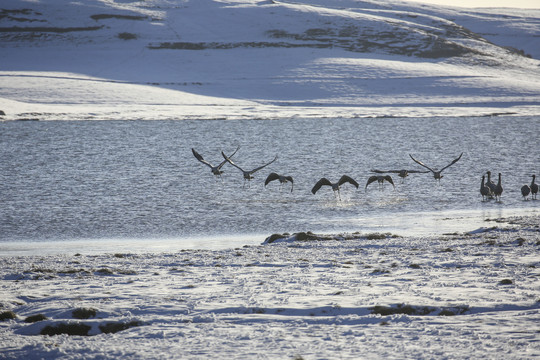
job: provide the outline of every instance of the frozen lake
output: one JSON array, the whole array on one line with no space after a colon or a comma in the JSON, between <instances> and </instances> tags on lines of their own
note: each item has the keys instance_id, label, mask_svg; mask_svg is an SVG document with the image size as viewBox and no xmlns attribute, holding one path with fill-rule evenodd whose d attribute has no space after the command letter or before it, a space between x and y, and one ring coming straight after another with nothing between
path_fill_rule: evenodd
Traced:
<instances>
[{"instance_id":1,"label":"frozen lake","mask_svg":"<svg viewBox=\"0 0 540 360\"><path fill-rule=\"evenodd\" d=\"M540 117L461 117L457 118L407 118L295 120L135 121L24 121L0 123L0 146L2 157L0 164L0 255L32 252L93 251L123 247L141 251L195 247L220 248L261 242L272 233L307 231L323 233L348 232L389 232L405 235L467 231L479 227L486 218L539 213L538 201L523 201L519 188L530 181L533 173L540 175L537 151ZM396 188L387 183L381 191L375 182L364 190L371 169L423 169L409 158L409 154L433 167L444 167L463 152L461 160L444 171L440 186L431 174L411 174L404 182L392 173ZM222 181L212 175L209 168L196 160L191 151L195 149L209 162L216 164L223 160L220 151L231 154L240 145L232 160L246 169L255 168L278 156L278 160L255 174L255 179L243 188L242 172L226 163ZM479 191L481 177L488 169L494 174L502 173L504 191L501 202L482 201ZM340 202L327 186L313 196L310 189L322 176L336 182L344 173L361 184L358 190L348 184L343 185ZM287 183L281 189L277 180L264 187L264 180L271 171L294 177L294 192Z\"/></svg>"}]
</instances>

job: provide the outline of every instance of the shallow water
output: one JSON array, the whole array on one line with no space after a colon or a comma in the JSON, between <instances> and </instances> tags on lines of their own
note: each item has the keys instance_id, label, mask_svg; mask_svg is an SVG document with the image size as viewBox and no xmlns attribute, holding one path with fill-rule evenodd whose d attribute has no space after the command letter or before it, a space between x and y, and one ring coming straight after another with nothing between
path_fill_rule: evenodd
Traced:
<instances>
[{"instance_id":1,"label":"shallow water","mask_svg":"<svg viewBox=\"0 0 540 360\"><path fill-rule=\"evenodd\" d=\"M121 246L123 239L138 240L150 247L232 246L248 236L258 243L271 233L304 231L325 232L358 231L362 232L389 231L405 235L470 230L481 225L484 219L517 214L538 214L539 201L524 201L519 190L524 183L530 183L532 173L539 174L538 141L540 117L484 117L480 118L418 118L291 120L158 121L0 122L1 175L0 192L0 253L13 253L53 241L62 241L60 248L68 247L66 241L79 240L90 244L97 240L97 247ZM440 184L429 174L411 174L404 182L394 173L395 190L387 183L381 191L375 182L364 190L371 169L423 169L409 158L408 153L433 167L443 167L462 152L461 160L444 171ZM245 186L240 171L226 163L222 180L213 176L209 168L197 161L190 151L194 147L208 162L217 163L223 159L220 152L231 153L239 145L240 149L232 159L247 170L257 167L279 155L279 160L255 174L255 179ZM483 201L479 193L480 178L488 170L502 174L504 190L501 202ZM344 174L354 177L360 185L358 190L348 184L343 185L340 200L325 186L315 196L309 191L320 177L335 181ZM277 180L264 187L264 179L272 171L294 177L294 192L287 183L281 188Z\"/></svg>"}]
</instances>

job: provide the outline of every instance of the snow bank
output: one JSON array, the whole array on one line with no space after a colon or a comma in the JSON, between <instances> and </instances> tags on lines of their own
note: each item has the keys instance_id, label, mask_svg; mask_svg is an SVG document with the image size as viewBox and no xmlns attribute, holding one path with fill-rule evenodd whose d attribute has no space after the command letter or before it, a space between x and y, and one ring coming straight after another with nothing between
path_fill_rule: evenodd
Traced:
<instances>
[{"instance_id":1,"label":"snow bank","mask_svg":"<svg viewBox=\"0 0 540 360\"><path fill-rule=\"evenodd\" d=\"M506 359L534 358L540 356L537 327L540 316L538 258L539 237L538 217L489 220L497 225L497 231L456 234L426 238L393 236L385 234L324 235L320 241L315 234L269 244L214 251L188 250L171 253L106 253L98 255L67 254L63 255L0 257L0 328L1 358L90 358L111 359L168 358L189 359L219 357L234 359L257 358L332 358L355 359L424 358L461 359L477 358Z\"/></svg>"},{"instance_id":2,"label":"snow bank","mask_svg":"<svg viewBox=\"0 0 540 360\"><path fill-rule=\"evenodd\" d=\"M540 56L537 38L540 31L540 9L457 9L394 1L377 2L365 1L188 1L174 2L159 0L139 2L117 2L88 0L66 4L62 1L30 2L15 0L0 9L0 47L3 55L0 73L0 108L3 120L166 119L201 119L423 116L460 116L506 114L537 115L540 102Z\"/></svg>"}]
</instances>

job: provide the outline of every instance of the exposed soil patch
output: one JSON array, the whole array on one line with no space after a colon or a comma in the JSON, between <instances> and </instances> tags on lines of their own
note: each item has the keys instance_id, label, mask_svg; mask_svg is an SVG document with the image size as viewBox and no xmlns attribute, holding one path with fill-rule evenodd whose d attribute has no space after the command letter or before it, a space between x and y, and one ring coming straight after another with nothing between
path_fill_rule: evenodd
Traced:
<instances>
[{"instance_id":1,"label":"exposed soil patch","mask_svg":"<svg viewBox=\"0 0 540 360\"><path fill-rule=\"evenodd\" d=\"M134 20L144 20L148 18L145 16L128 15L108 14L96 14L90 16L92 19L98 21L98 20L113 19Z\"/></svg>"},{"instance_id":2,"label":"exposed soil patch","mask_svg":"<svg viewBox=\"0 0 540 360\"><path fill-rule=\"evenodd\" d=\"M63 28L59 27L20 27L16 26L14 27L0 27L0 33L13 32L39 32L62 33L74 32L87 31L93 31L98 30L103 28L103 26L83 27L67 27Z\"/></svg>"},{"instance_id":3,"label":"exposed soil patch","mask_svg":"<svg viewBox=\"0 0 540 360\"><path fill-rule=\"evenodd\" d=\"M140 326L142 324L138 321L132 321L127 323L121 322L112 322L104 324L99 326L99 328L102 332L107 334L110 333L114 333L128 329L132 327Z\"/></svg>"},{"instance_id":4,"label":"exposed soil patch","mask_svg":"<svg viewBox=\"0 0 540 360\"><path fill-rule=\"evenodd\" d=\"M60 323L55 325L49 325L43 328L40 333L42 335L48 335L50 336L63 334L70 335L88 336L88 332L90 331L91 327L85 324L77 323Z\"/></svg>"}]
</instances>

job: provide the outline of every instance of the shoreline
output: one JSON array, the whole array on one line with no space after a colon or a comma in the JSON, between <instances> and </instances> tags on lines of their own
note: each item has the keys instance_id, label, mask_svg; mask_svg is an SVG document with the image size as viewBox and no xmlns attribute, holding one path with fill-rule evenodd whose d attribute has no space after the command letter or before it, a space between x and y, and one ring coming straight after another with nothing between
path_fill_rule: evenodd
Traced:
<instances>
[{"instance_id":1,"label":"shoreline","mask_svg":"<svg viewBox=\"0 0 540 360\"><path fill-rule=\"evenodd\" d=\"M399 222L392 225L380 225L387 219L378 217L355 219L363 224L344 231L334 231L324 232L307 230L287 232L250 234L201 235L182 237L172 237L138 238L134 237L103 239L47 240L13 241L0 241L0 257L44 255L67 255L75 253L90 255L95 255L119 252L138 254L149 253L165 253L188 250L208 250L213 251L226 250L246 246L255 246L265 244L269 237L282 234L284 238L299 233L310 233L322 238L340 238L360 237L372 234L386 234L406 238L431 238L452 235L463 235L487 228L497 227L507 219L519 218L528 219L529 225L540 224L540 211L536 209L492 209L488 211L483 210L456 210L433 213L417 213L401 214Z\"/></svg>"},{"instance_id":2,"label":"shoreline","mask_svg":"<svg viewBox=\"0 0 540 360\"><path fill-rule=\"evenodd\" d=\"M257 120L310 119L314 120L331 118L364 119L423 118L474 117L521 117L538 116L540 112L540 106L533 102L525 105L504 100L488 104L461 104L443 103L430 106L416 106L409 104L384 104L372 106L368 105L360 106L347 104L325 105L270 105L253 101L240 105L231 104L187 105L154 105L140 106L127 101L113 107L98 104L84 105L58 104L32 104L28 103L13 105L0 99L0 108L6 115L0 115L0 122L56 121L183 121L204 120L208 121L223 120Z\"/></svg>"}]
</instances>

